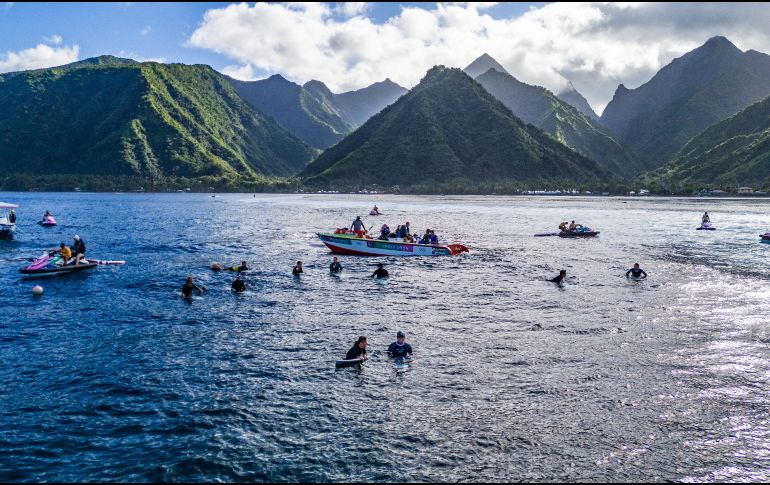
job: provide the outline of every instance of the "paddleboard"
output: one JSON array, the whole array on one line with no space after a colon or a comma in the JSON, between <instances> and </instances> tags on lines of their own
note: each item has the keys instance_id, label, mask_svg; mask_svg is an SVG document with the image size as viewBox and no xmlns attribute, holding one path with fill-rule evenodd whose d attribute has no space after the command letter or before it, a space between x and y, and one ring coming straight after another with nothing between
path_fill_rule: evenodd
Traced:
<instances>
[{"instance_id":1,"label":"paddleboard","mask_svg":"<svg viewBox=\"0 0 770 485\"><path fill-rule=\"evenodd\" d=\"M341 368L354 366L359 365L365 361L365 359L358 358L356 359L347 359L337 360L335 366L337 368Z\"/></svg>"},{"instance_id":2,"label":"paddleboard","mask_svg":"<svg viewBox=\"0 0 770 485\"><path fill-rule=\"evenodd\" d=\"M394 369L398 372L405 372L410 370L410 365L414 362L414 358L405 358L402 357L393 359L392 364Z\"/></svg>"}]
</instances>

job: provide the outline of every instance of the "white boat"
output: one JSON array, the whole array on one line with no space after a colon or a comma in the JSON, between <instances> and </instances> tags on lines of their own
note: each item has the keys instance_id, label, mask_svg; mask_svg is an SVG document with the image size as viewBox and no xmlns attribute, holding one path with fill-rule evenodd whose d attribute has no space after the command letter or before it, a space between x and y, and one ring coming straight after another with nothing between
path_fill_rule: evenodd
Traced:
<instances>
[{"instance_id":1,"label":"white boat","mask_svg":"<svg viewBox=\"0 0 770 485\"><path fill-rule=\"evenodd\" d=\"M11 223L10 211L19 207L18 205L0 202L0 239L12 239L16 226L15 221Z\"/></svg>"},{"instance_id":2,"label":"white boat","mask_svg":"<svg viewBox=\"0 0 770 485\"><path fill-rule=\"evenodd\" d=\"M333 253L342 254L368 256L432 256L455 255L464 252L468 252L468 248L461 244L437 245L400 242L396 240L382 240L365 237L359 237L354 233L347 232L343 233L319 233L318 236L321 240Z\"/></svg>"}]
</instances>

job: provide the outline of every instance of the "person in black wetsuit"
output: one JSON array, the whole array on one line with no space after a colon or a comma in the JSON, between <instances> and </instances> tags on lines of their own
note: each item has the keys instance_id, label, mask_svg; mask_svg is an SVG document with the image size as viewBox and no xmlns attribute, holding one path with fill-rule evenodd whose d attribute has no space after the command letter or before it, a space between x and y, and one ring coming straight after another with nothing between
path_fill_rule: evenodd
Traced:
<instances>
[{"instance_id":1,"label":"person in black wetsuit","mask_svg":"<svg viewBox=\"0 0 770 485\"><path fill-rule=\"evenodd\" d=\"M338 262L338 257L334 256L333 261L330 265L330 272L335 274L338 273L342 272L343 268L339 261Z\"/></svg>"},{"instance_id":2,"label":"person in black wetsuit","mask_svg":"<svg viewBox=\"0 0 770 485\"><path fill-rule=\"evenodd\" d=\"M231 286L234 291L237 292L241 292L245 291L246 287L245 282L240 279L240 275L237 275Z\"/></svg>"},{"instance_id":3,"label":"person in black wetsuit","mask_svg":"<svg viewBox=\"0 0 770 485\"><path fill-rule=\"evenodd\" d=\"M304 273L301 261L297 261L296 265L295 266L292 271L293 276L298 276L303 273Z\"/></svg>"},{"instance_id":4,"label":"person in black wetsuit","mask_svg":"<svg viewBox=\"0 0 770 485\"><path fill-rule=\"evenodd\" d=\"M249 269L246 261L242 261L240 265L229 268L228 269L232 271L239 272L248 271Z\"/></svg>"},{"instance_id":5,"label":"person in black wetsuit","mask_svg":"<svg viewBox=\"0 0 770 485\"><path fill-rule=\"evenodd\" d=\"M562 282L566 277L566 270L561 270L559 275L549 280L551 282L558 283L556 284L561 284Z\"/></svg>"},{"instance_id":6,"label":"person in black wetsuit","mask_svg":"<svg viewBox=\"0 0 770 485\"><path fill-rule=\"evenodd\" d=\"M79 235L75 235L73 239L74 243L72 249L72 253L75 258L75 265L80 264L81 260L85 256L86 248L84 241L80 237Z\"/></svg>"},{"instance_id":7,"label":"person in black wetsuit","mask_svg":"<svg viewBox=\"0 0 770 485\"><path fill-rule=\"evenodd\" d=\"M392 343L387 350L388 356L392 358L411 358L413 353L411 345L405 343L405 334L400 330L397 334L397 341Z\"/></svg>"},{"instance_id":8,"label":"person in black wetsuit","mask_svg":"<svg viewBox=\"0 0 770 485\"><path fill-rule=\"evenodd\" d=\"M352 348L347 352L345 359L346 360L356 359L361 358L365 360L368 359L366 351L367 341L367 336L360 336L354 344Z\"/></svg>"},{"instance_id":9,"label":"person in black wetsuit","mask_svg":"<svg viewBox=\"0 0 770 485\"><path fill-rule=\"evenodd\" d=\"M630 275L636 278L646 278L647 276L646 272L643 271L640 267L639 263L635 263L633 268L628 270L626 274L627 279Z\"/></svg>"},{"instance_id":10,"label":"person in black wetsuit","mask_svg":"<svg viewBox=\"0 0 770 485\"><path fill-rule=\"evenodd\" d=\"M382 263L378 263L378 267L371 276L379 279L381 278L385 278L389 277L389 275L388 271L384 269L384 264Z\"/></svg>"},{"instance_id":11,"label":"person in black wetsuit","mask_svg":"<svg viewBox=\"0 0 770 485\"><path fill-rule=\"evenodd\" d=\"M199 293L203 293L203 289L194 284L193 280L193 276L188 276L186 281L181 291L181 297L185 299L191 298L193 289L197 289Z\"/></svg>"}]
</instances>

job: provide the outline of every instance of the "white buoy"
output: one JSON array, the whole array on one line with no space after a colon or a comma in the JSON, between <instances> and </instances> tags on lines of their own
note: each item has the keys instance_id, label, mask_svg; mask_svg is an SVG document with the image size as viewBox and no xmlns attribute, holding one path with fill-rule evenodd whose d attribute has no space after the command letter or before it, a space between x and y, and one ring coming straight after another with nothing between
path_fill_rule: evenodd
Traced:
<instances>
[{"instance_id":1,"label":"white buoy","mask_svg":"<svg viewBox=\"0 0 770 485\"><path fill-rule=\"evenodd\" d=\"M37 285L33 287L32 291L33 295L38 296L42 295L43 293L43 289L41 286Z\"/></svg>"}]
</instances>

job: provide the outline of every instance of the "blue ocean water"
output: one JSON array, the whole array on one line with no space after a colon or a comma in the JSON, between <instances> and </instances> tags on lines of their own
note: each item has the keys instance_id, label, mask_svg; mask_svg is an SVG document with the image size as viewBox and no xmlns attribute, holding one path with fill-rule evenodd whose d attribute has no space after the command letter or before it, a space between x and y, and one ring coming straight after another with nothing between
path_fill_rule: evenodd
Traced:
<instances>
[{"instance_id":1,"label":"blue ocean water","mask_svg":"<svg viewBox=\"0 0 770 485\"><path fill-rule=\"evenodd\" d=\"M770 230L770 201L756 199L564 198L417 196L1 193L0 200L21 204L16 239L0 246L0 481L513 481L761 481L770 479L770 276L770 245L759 243L758 233ZM345 271L339 279L327 273L331 257L314 233L348 225L357 214L370 225L410 223L419 232L435 227L443 241L465 243L472 251L461 256L416 259L341 257ZM91 258L127 261L126 266L103 266L87 272L39 280L23 280L17 269L76 234L84 238ZM417 353L409 372L396 372L383 353L401 329ZM583 240L532 237L572 218L602 232L598 238ZM371 360L359 369L335 370L334 364L361 334L369 337ZM246 294L231 293L232 272L212 273L210 263L236 264L244 258L250 263ZM181 300L178 293L188 274L209 290L189 303ZM385 262L392 278L382 283L367 278L379 261ZM650 279L630 282L623 273L638 261ZM704 210L708 210L718 231L695 231ZM36 224L48 208L61 225L46 229ZM561 287L545 281L565 268L568 281ZM304 261L306 274L295 280L290 271L296 260ZM42 298L30 294L35 283L46 289ZM365 216L375 203L386 216Z\"/></svg>"}]
</instances>

